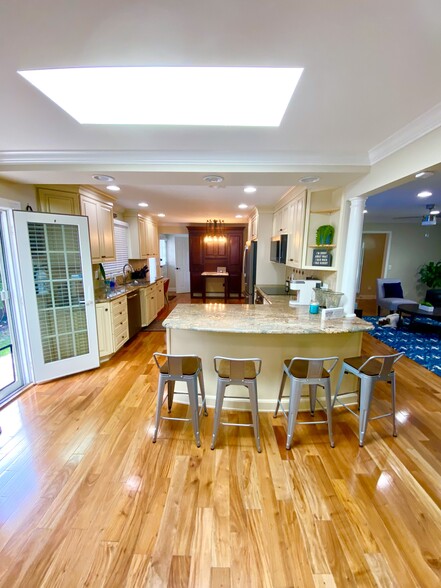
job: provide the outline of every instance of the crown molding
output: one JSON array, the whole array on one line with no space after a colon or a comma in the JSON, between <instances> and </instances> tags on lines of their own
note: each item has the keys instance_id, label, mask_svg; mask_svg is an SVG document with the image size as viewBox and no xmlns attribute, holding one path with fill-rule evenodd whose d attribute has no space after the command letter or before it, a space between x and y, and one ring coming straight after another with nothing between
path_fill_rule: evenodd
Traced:
<instances>
[{"instance_id":1,"label":"crown molding","mask_svg":"<svg viewBox=\"0 0 441 588\"><path fill-rule=\"evenodd\" d=\"M336 167L341 168L337 171L356 171L365 172L369 165L368 156L324 154L309 154L293 152L264 152L245 154L218 152L146 151L121 150L115 151L95 150L61 151L0 151L0 169L23 166L40 166L56 168L60 166L89 166L98 171L100 166L110 166L114 169L133 171L185 170L193 168L198 171L212 170L214 168L235 171L249 171L254 168L258 171L287 171L312 172L319 168L323 171L335 171Z\"/></svg>"},{"instance_id":2,"label":"crown molding","mask_svg":"<svg viewBox=\"0 0 441 588\"><path fill-rule=\"evenodd\" d=\"M441 102L425 113L421 115L385 140L380 143L369 151L369 159L370 165L374 165L389 156L441 126Z\"/></svg>"}]
</instances>

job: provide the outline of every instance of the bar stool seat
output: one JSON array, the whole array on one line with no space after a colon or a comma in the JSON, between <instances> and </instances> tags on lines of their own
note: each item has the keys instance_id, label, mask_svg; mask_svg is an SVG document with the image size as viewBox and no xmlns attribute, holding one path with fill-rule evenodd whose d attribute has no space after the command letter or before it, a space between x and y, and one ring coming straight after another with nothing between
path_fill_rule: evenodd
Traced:
<instances>
[{"instance_id":1,"label":"bar stool seat","mask_svg":"<svg viewBox=\"0 0 441 588\"><path fill-rule=\"evenodd\" d=\"M258 358L247 358L241 359L216 356L214 359L214 366L215 370L218 375L214 421L211 449L215 448L219 425L230 426L253 427L256 446L259 453L261 452L258 410L257 385L257 377L261 370L262 361ZM225 396L225 390L230 385L240 385L244 386L248 389L251 408L252 424L246 424L223 422L220 421L224 398L231 399L241 399L244 397L232 396Z\"/></svg>"},{"instance_id":2,"label":"bar stool seat","mask_svg":"<svg viewBox=\"0 0 441 588\"><path fill-rule=\"evenodd\" d=\"M302 388L303 385L309 385L310 409L311 415L314 415L317 401L327 416L326 420L302 422L298 424L320 424L327 423L328 427L328 433L331 447L334 447L334 443L332 427L332 407L330 381L330 375L338 360L338 357L314 358L296 357L284 360L282 379L275 411L273 416L277 418L279 407L288 420L288 427L287 434L286 449L290 450L296 423ZM289 408L287 414L282 404L282 399L288 396L283 394L287 377L290 379ZM326 406L325 408L317 398L317 386L323 387L325 391L326 401Z\"/></svg>"},{"instance_id":3,"label":"bar stool seat","mask_svg":"<svg viewBox=\"0 0 441 588\"><path fill-rule=\"evenodd\" d=\"M392 416L393 430L393 436L397 436L396 421L395 416L396 394L394 365L405 353L397 353L397 354L378 356L359 356L344 359L339 378L333 402L333 407L336 401L359 419L359 444L361 448L364 444L366 431L369 421L390 416ZM376 381L383 381L391 384L391 412L386 413L369 419L369 415ZM346 373L354 374L358 379L359 414L355 413L349 406L340 400L337 396L344 396L353 392L340 393L340 390L343 378Z\"/></svg>"},{"instance_id":4,"label":"bar stool seat","mask_svg":"<svg viewBox=\"0 0 441 588\"><path fill-rule=\"evenodd\" d=\"M208 415L206 406L205 391L201 359L197 356L193 355L171 355L155 352L153 356L159 371L155 427L152 441L156 443L160 420L172 420L188 422L192 422L194 434L197 446L200 447L200 440L199 419L200 413L198 405L198 382L200 389L200 394L202 402L201 411L203 410L205 415ZM191 412L191 418L166 417L161 415L161 408L167 398L168 404L168 412L171 412L175 394L187 394L184 392L175 392L175 382L182 381L186 382L190 408ZM164 391L167 383L167 393L164 398Z\"/></svg>"}]
</instances>

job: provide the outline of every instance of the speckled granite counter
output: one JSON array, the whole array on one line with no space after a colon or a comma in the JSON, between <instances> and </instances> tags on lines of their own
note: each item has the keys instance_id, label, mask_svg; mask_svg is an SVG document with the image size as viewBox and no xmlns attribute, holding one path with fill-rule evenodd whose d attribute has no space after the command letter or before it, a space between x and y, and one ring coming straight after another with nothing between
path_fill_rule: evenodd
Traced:
<instances>
[{"instance_id":1,"label":"speckled granite counter","mask_svg":"<svg viewBox=\"0 0 441 588\"><path fill-rule=\"evenodd\" d=\"M155 284L155 283L164 278L160 277L155 280L151 282L146 279L142 279L134 280L129 282L125 285L119 285L112 289L108 288L102 288L95 290L95 301L96 303L109 301L119 297L127 295L128 293L141 288L150 286Z\"/></svg>"},{"instance_id":2,"label":"speckled granite counter","mask_svg":"<svg viewBox=\"0 0 441 588\"><path fill-rule=\"evenodd\" d=\"M357 318L345 318L322 321L319 315L309 314L309 308L305 306L289 307L287 297L279 296L273 296L271 305L237 305L207 304L203 305L179 304L164 321L163 325L169 329L181 329L195 331L202 331L232 333L263 334L326 334L349 333L373 330L372 324Z\"/></svg>"},{"instance_id":3,"label":"speckled granite counter","mask_svg":"<svg viewBox=\"0 0 441 588\"><path fill-rule=\"evenodd\" d=\"M282 374L283 360L294 357L352 357L360 354L363 333L372 329L370 324L358 318L346 318L324 321L317 315L310 315L307 307L289 308L287 296L269 305L179 304L162 323L166 328L167 352L171 354L195 354L201 357L203 364L205 385L208 405L214 406L217 379L213 367L213 356L218 355L228 357L260 357L262 361L262 371L258 378L259 410L274 411ZM249 403L241 400L225 400L224 407L249 408ZM335 386L340 369L338 364L331 376L332 385ZM237 395L247 391L242 386L230 394ZM300 409L307 409L307 402L302 399ZM185 390L185 386L177 383L177 389Z\"/></svg>"}]
</instances>

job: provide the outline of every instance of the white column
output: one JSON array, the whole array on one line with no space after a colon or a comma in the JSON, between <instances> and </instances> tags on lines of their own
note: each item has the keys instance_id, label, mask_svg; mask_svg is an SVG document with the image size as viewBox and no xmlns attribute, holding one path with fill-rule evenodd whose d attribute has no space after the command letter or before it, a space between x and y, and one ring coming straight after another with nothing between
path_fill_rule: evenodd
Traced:
<instances>
[{"instance_id":1,"label":"white column","mask_svg":"<svg viewBox=\"0 0 441 588\"><path fill-rule=\"evenodd\" d=\"M355 316L354 312L357 284L357 271L359 266L360 260L364 213L363 213L365 205L366 197L360 196L350 199L350 212L348 224L347 236L342 276L341 289L344 294L343 303L346 316L351 317Z\"/></svg>"}]
</instances>

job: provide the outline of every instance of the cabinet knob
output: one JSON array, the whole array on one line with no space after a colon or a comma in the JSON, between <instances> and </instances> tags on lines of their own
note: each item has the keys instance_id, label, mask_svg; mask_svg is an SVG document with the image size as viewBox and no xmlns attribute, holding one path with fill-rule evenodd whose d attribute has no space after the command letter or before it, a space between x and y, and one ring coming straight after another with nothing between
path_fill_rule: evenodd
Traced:
<instances>
[{"instance_id":1,"label":"cabinet knob","mask_svg":"<svg viewBox=\"0 0 441 588\"><path fill-rule=\"evenodd\" d=\"M108 312L108 309L106 307L105 311Z\"/></svg>"}]
</instances>

